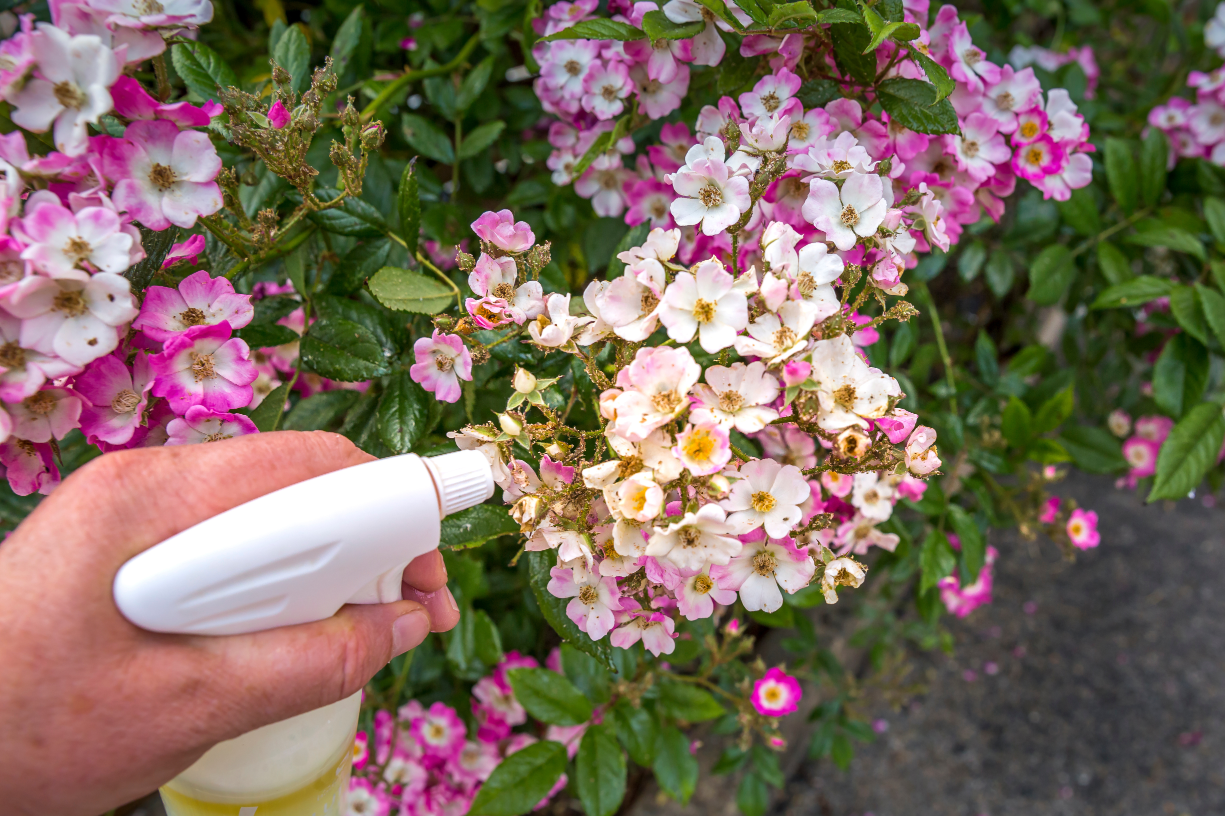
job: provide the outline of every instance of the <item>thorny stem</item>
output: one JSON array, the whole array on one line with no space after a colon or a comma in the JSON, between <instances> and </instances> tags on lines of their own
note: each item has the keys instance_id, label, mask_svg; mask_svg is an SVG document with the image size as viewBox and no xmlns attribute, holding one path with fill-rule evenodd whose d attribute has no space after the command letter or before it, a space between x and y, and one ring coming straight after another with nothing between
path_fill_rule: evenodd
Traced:
<instances>
[{"instance_id":1,"label":"thorny stem","mask_svg":"<svg viewBox=\"0 0 1225 816\"><path fill-rule=\"evenodd\" d=\"M457 69L468 57L479 42L480 36L478 32L471 37L454 59L442 66L412 71L408 71L387 85L361 113L362 123L370 122L375 116L380 108L387 104L402 90L414 81L447 74Z\"/></svg>"}]
</instances>

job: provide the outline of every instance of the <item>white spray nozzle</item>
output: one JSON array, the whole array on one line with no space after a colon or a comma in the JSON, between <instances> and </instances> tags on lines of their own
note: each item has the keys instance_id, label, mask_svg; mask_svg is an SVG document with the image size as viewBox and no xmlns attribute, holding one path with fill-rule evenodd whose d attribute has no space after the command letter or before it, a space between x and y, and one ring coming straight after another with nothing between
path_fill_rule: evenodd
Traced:
<instances>
[{"instance_id":1,"label":"white spray nozzle","mask_svg":"<svg viewBox=\"0 0 1225 816\"><path fill-rule=\"evenodd\" d=\"M428 459L411 454L375 461L320 476L270 493L201 522L131 559L119 570L114 583L114 598L121 613L138 627L161 632L225 635L257 631L330 618L344 603L374 603L400 600L400 574L411 560L438 547L441 518L484 501L494 493L490 463L478 451L462 451Z\"/></svg>"}]
</instances>

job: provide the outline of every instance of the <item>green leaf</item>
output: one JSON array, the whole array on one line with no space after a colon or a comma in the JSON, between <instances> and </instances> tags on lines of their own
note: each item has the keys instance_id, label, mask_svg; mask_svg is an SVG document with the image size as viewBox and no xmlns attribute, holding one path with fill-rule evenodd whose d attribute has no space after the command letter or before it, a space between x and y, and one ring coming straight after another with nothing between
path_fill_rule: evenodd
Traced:
<instances>
[{"instance_id":1,"label":"green leaf","mask_svg":"<svg viewBox=\"0 0 1225 816\"><path fill-rule=\"evenodd\" d=\"M622 134L628 120L628 115L618 120L613 130L599 135L593 142L571 171L571 176L576 179L583 174L590 165L602 154L611 150L614 143Z\"/></svg>"},{"instance_id":2,"label":"green leaf","mask_svg":"<svg viewBox=\"0 0 1225 816\"><path fill-rule=\"evenodd\" d=\"M1075 402L1075 396L1073 386L1069 385L1052 396L1041 405L1034 416L1032 431L1033 435L1040 435L1054 430L1070 416L1074 408Z\"/></svg>"},{"instance_id":3,"label":"green leaf","mask_svg":"<svg viewBox=\"0 0 1225 816\"><path fill-rule=\"evenodd\" d=\"M1062 244L1052 244L1044 249L1035 259L1030 270L1030 286L1026 297L1035 303L1044 306L1053 305L1061 299L1075 276L1076 270L1070 250Z\"/></svg>"},{"instance_id":4,"label":"green leaf","mask_svg":"<svg viewBox=\"0 0 1225 816\"><path fill-rule=\"evenodd\" d=\"M397 205L400 233L405 242L409 258L415 258L419 243L421 216L421 208L418 179L415 170L416 156L406 164L401 178L398 192Z\"/></svg>"},{"instance_id":5,"label":"green leaf","mask_svg":"<svg viewBox=\"0 0 1225 816\"><path fill-rule=\"evenodd\" d=\"M759 743L754 745L750 751L755 773L761 777L767 784L781 790L787 783L779 762L779 754L767 748L764 744Z\"/></svg>"},{"instance_id":6,"label":"green leaf","mask_svg":"<svg viewBox=\"0 0 1225 816\"><path fill-rule=\"evenodd\" d=\"M658 736L658 728L656 718L645 707L636 707L627 699L623 697L618 700L612 708L612 712L619 740L635 763L643 767L651 767L655 758L655 752Z\"/></svg>"},{"instance_id":7,"label":"green leaf","mask_svg":"<svg viewBox=\"0 0 1225 816\"><path fill-rule=\"evenodd\" d=\"M738 48L729 46L719 67L717 86L718 93L725 95L729 94L734 95L752 80L762 59L760 56L746 58L740 55Z\"/></svg>"},{"instance_id":8,"label":"green leaf","mask_svg":"<svg viewBox=\"0 0 1225 816\"><path fill-rule=\"evenodd\" d=\"M1104 240L1097 244L1097 258L1098 266L1108 284L1117 285L1132 279L1133 275L1130 265L1125 255L1114 244Z\"/></svg>"},{"instance_id":9,"label":"green leaf","mask_svg":"<svg viewBox=\"0 0 1225 816\"><path fill-rule=\"evenodd\" d=\"M984 276L988 286L992 292L997 298L1002 299L1010 292L1015 281L1015 269L1011 257L1004 249L996 249L990 255L984 269Z\"/></svg>"},{"instance_id":10,"label":"green leaf","mask_svg":"<svg viewBox=\"0 0 1225 816\"><path fill-rule=\"evenodd\" d=\"M233 332L235 336L243 340L252 348L260 348L273 347L298 340L299 334L286 326L275 324L253 324Z\"/></svg>"},{"instance_id":11,"label":"green leaf","mask_svg":"<svg viewBox=\"0 0 1225 816\"><path fill-rule=\"evenodd\" d=\"M547 585L550 579L550 569L557 564L555 556L552 552L528 552L527 555L529 562L530 585L543 617L563 640L598 660L610 669L613 667L608 640L593 641L586 633L582 632L566 613L568 599L557 598L547 591Z\"/></svg>"},{"instance_id":12,"label":"green leaf","mask_svg":"<svg viewBox=\"0 0 1225 816\"><path fill-rule=\"evenodd\" d=\"M531 811L551 790L566 769L567 757L565 746L558 742L542 740L514 753L501 762L480 788L468 813L472 816L520 816Z\"/></svg>"},{"instance_id":13,"label":"green leaf","mask_svg":"<svg viewBox=\"0 0 1225 816\"><path fill-rule=\"evenodd\" d=\"M999 379L999 367L997 350L990 336L985 330L980 328L975 343L975 357L980 376L985 384L993 388Z\"/></svg>"},{"instance_id":14,"label":"green leaf","mask_svg":"<svg viewBox=\"0 0 1225 816\"><path fill-rule=\"evenodd\" d=\"M281 425L282 429L305 431L326 429L353 406L361 396L360 392L346 389L340 389L316 394L299 401L284 418Z\"/></svg>"},{"instance_id":15,"label":"green leaf","mask_svg":"<svg viewBox=\"0 0 1225 816\"><path fill-rule=\"evenodd\" d=\"M662 10L648 11L642 20L642 29L653 43L661 39L675 40L695 37L705 29L705 20L699 20L695 22L681 23L672 22Z\"/></svg>"},{"instance_id":16,"label":"green leaf","mask_svg":"<svg viewBox=\"0 0 1225 816\"><path fill-rule=\"evenodd\" d=\"M1215 290L1202 284L1195 284L1204 316L1208 325L1212 330L1220 344L1225 348L1225 297Z\"/></svg>"},{"instance_id":17,"label":"green leaf","mask_svg":"<svg viewBox=\"0 0 1225 816\"><path fill-rule=\"evenodd\" d=\"M301 342L300 351L303 364L310 370L327 378L343 382L354 382L372 379L390 373L389 355L374 334L364 326L343 318L323 318L313 323Z\"/></svg>"},{"instance_id":18,"label":"green leaf","mask_svg":"<svg viewBox=\"0 0 1225 816\"><path fill-rule=\"evenodd\" d=\"M519 534L519 526L509 514L508 508L496 505L480 504L448 516L441 521L440 547L444 549L466 549L479 546L492 539L505 535Z\"/></svg>"},{"instance_id":19,"label":"green leaf","mask_svg":"<svg viewBox=\"0 0 1225 816\"><path fill-rule=\"evenodd\" d=\"M1153 207L1158 204L1166 186L1169 146L1167 138L1162 131L1154 127L1149 130L1141 145L1139 175L1140 200L1146 207Z\"/></svg>"},{"instance_id":20,"label":"green leaf","mask_svg":"<svg viewBox=\"0 0 1225 816\"><path fill-rule=\"evenodd\" d=\"M1135 245L1153 247L1165 247L1175 251L1186 253L1194 256L1201 261L1206 261L1206 251L1204 245L1196 236L1184 229L1178 227L1164 226L1134 232L1125 239L1130 243Z\"/></svg>"},{"instance_id":21,"label":"green leaf","mask_svg":"<svg viewBox=\"0 0 1225 816\"><path fill-rule=\"evenodd\" d=\"M387 454L378 438L377 425L378 389L372 386L366 392L361 394L339 429L339 433L347 437L362 450L375 456Z\"/></svg>"},{"instance_id":22,"label":"green leaf","mask_svg":"<svg viewBox=\"0 0 1225 816\"><path fill-rule=\"evenodd\" d=\"M733 0L733 2L751 18L754 22L764 25L768 23L768 14L766 10L771 4L768 0L761 2L757 0Z\"/></svg>"},{"instance_id":23,"label":"green leaf","mask_svg":"<svg viewBox=\"0 0 1225 816\"><path fill-rule=\"evenodd\" d=\"M338 30L332 42L330 54L335 72L338 77L343 77L354 54L357 50L361 41L365 20L365 14L363 5L358 5L349 14Z\"/></svg>"},{"instance_id":24,"label":"green leaf","mask_svg":"<svg viewBox=\"0 0 1225 816\"><path fill-rule=\"evenodd\" d=\"M919 80L894 77L883 81L877 85L878 100L891 117L907 128L923 134L960 134L957 116L950 102L946 98L937 102L937 92L932 84ZM875 59L874 54L871 58L874 71Z\"/></svg>"},{"instance_id":25,"label":"green leaf","mask_svg":"<svg viewBox=\"0 0 1225 816\"><path fill-rule=\"evenodd\" d=\"M845 23L832 24L829 30L833 45L834 55L836 64L842 74L850 76L865 86L874 83L877 63L874 55L864 55L863 51L870 41L872 35L862 20L857 20L855 24Z\"/></svg>"},{"instance_id":26,"label":"green leaf","mask_svg":"<svg viewBox=\"0 0 1225 816\"><path fill-rule=\"evenodd\" d=\"M843 733L837 733L833 738L830 751L831 758L840 769L845 771L849 767L854 755L854 748L848 736Z\"/></svg>"},{"instance_id":27,"label":"green leaf","mask_svg":"<svg viewBox=\"0 0 1225 816\"><path fill-rule=\"evenodd\" d=\"M387 226L381 214L373 205L362 199L347 195L337 207L313 212L308 217L323 229L335 233L355 237L374 237L387 233ZM321 187L316 189L315 193L322 201L331 202L341 195L341 191L330 188Z\"/></svg>"},{"instance_id":28,"label":"green leaf","mask_svg":"<svg viewBox=\"0 0 1225 816\"><path fill-rule=\"evenodd\" d=\"M327 292L337 295L349 295L361 288L368 278L385 265L391 250L391 241L387 237L363 242L351 249L337 264L327 285Z\"/></svg>"},{"instance_id":29,"label":"green leaf","mask_svg":"<svg viewBox=\"0 0 1225 816\"><path fill-rule=\"evenodd\" d=\"M285 404L290 391L290 383L286 382L265 396L259 405L250 412L249 417L261 432L271 432L277 430L283 415Z\"/></svg>"},{"instance_id":30,"label":"green leaf","mask_svg":"<svg viewBox=\"0 0 1225 816\"><path fill-rule=\"evenodd\" d=\"M923 594L929 589L936 586L939 580L951 574L956 565L956 557L944 533L937 529L931 529L921 545L920 554L921 580L919 593Z\"/></svg>"},{"instance_id":31,"label":"green leaf","mask_svg":"<svg viewBox=\"0 0 1225 816\"><path fill-rule=\"evenodd\" d=\"M1088 187L1073 190L1069 199L1057 204L1063 220L1079 234L1088 236L1095 235L1101 230L1101 222L1098 207Z\"/></svg>"},{"instance_id":32,"label":"green leaf","mask_svg":"<svg viewBox=\"0 0 1225 816\"><path fill-rule=\"evenodd\" d=\"M719 717L725 713L724 707L708 692L695 686L674 681L661 681L659 685L660 694L657 705L662 714L690 723L701 722Z\"/></svg>"},{"instance_id":33,"label":"green leaf","mask_svg":"<svg viewBox=\"0 0 1225 816\"><path fill-rule=\"evenodd\" d=\"M400 454L410 452L427 430L431 398L420 385L413 381L406 370L393 375L386 385L380 401L379 412L379 434L384 444L394 453Z\"/></svg>"},{"instance_id":34,"label":"green leaf","mask_svg":"<svg viewBox=\"0 0 1225 816\"><path fill-rule=\"evenodd\" d=\"M616 812L625 796L627 775L625 755L610 726L601 724L589 727L582 737L575 762L575 788L586 816L610 816Z\"/></svg>"},{"instance_id":35,"label":"green leaf","mask_svg":"<svg viewBox=\"0 0 1225 816\"><path fill-rule=\"evenodd\" d=\"M690 745L688 737L676 727L667 727L659 735L657 740L653 768L657 782L666 793L682 804L687 804L695 789L699 773L698 761L690 752Z\"/></svg>"},{"instance_id":36,"label":"green leaf","mask_svg":"<svg viewBox=\"0 0 1225 816\"><path fill-rule=\"evenodd\" d=\"M576 39L629 41L642 39L647 36L644 31L628 24L605 18L597 18L578 22L572 26L545 37L540 38L539 42L548 42L557 40Z\"/></svg>"},{"instance_id":37,"label":"green leaf","mask_svg":"<svg viewBox=\"0 0 1225 816\"><path fill-rule=\"evenodd\" d=\"M841 96L840 90L837 84L831 80L823 79L805 81L796 95L807 109L821 107Z\"/></svg>"},{"instance_id":38,"label":"green leaf","mask_svg":"<svg viewBox=\"0 0 1225 816\"><path fill-rule=\"evenodd\" d=\"M1167 343L1153 368L1153 397L1158 406L1166 413L1175 418L1182 416L1184 408L1199 402L1203 395L1207 383L1209 371L1209 355L1203 345L1186 334L1178 334Z\"/></svg>"},{"instance_id":39,"label":"green leaf","mask_svg":"<svg viewBox=\"0 0 1225 816\"><path fill-rule=\"evenodd\" d=\"M625 252L632 248L641 246L649 234L650 228L650 222L645 222L629 229L616 245L611 255L605 275L605 279L612 280L621 275L625 268L625 263L617 257L620 253Z\"/></svg>"},{"instance_id":40,"label":"green leaf","mask_svg":"<svg viewBox=\"0 0 1225 816\"><path fill-rule=\"evenodd\" d=\"M488 56L469 71L462 82L456 98L455 105L457 113L461 114L467 111L471 106L484 91L492 74L495 60L494 56Z\"/></svg>"},{"instance_id":41,"label":"green leaf","mask_svg":"<svg viewBox=\"0 0 1225 816\"><path fill-rule=\"evenodd\" d=\"M1170 295L1176 285L1168 279L1147 275L1141 275L1111 286L1098 295L1092 305L1092 309L1134 308L1156 299Z\"/></svg>"},{"instance_id":42,"label":"green leaf","mask_svg":"<svg viewBox=\"0 0 1225 816\"><path fill-rule=\"evenodd\" d=\"M235 73L213 49L201 42L196 42L189 45L181 43L172 46L172 61L176 72L183 80L189 90L202 101L217 98L217 88L236 87L240 85Z\"/></svg>"},{"instance_id":43,"label":"green leaf","mask_svg":"<svg viewBox=\"0 0 1225 816\"><path fill-rule=\"evenodd\" d=\"M977 521L959 505L949 504L949 519L961 543L961 556L966 575L964 583L971 583L976 580L985 561L986 541Z\"/></svg>"},{"instance_id":44,"label":"green leaf","mask_svg":"<svg viewBox=\"0 0 1225 816\"><path fill-rule=\"evenodd\" d=\"M563 643L560 648L560 659L564 674L576 685L585 696L597 705L604 705L611 699L612 674L594 658L578 650L568 643Z\"/></svg>"},{"instance_id":45,"label":"green leaf","mask_svg":"<svg viewBox=\"0 0 1225 816\"><path fill-rule=\"evenodd\" d=\"M863 17L855 12L841 8L831 8L819 12L816 17L818 23L850 23L859 25L863 25L864 21Z\"/></svg>"},{"instance_id":46,"label":"green leaf","mask_svg":"<svg viewBox=\"0 0 1225 816\"><path fill-rule=\"evenodd\" d=\"M1014 395L1009 400L1003 412L1001 431L1009 444L1021 449L1026 447L1032 435L1032 416L1029 407Z\"/></svg>"},{"instance_id":47,"label":"green leaf","mask_svg":"<svg viewBox=\"0 0 1225 816\"><path fill-rule=\"evenodd\" d=\"M976 240L966 245L959 254L957 259L958 273L962 280L969 282L973 280L978 276L987 257L987 251L985 245L982 241Z\"/></svg>"},{"instance_id":48,"label":"green leaf","mask_svg":"<svg viewBox=\"0 0 1225 816\"><path fill-rule=\"evenodd\" d=\"M474 620L473 630L475 654L487 667L492 667L501 662L504 656L500 632L490 616L483 610L478 609L470 613Z\"/></svg>"},{"instance_id":49,"label":"green leaf","mask_svg":"<svg viewBox=\"0 0 1225 816\"><path fill-rule=\"evenodd\" d=\"M139 226L142 247L147 255L144 259L126 270L123 274L129 281L134 292L143 292L150 284L157 273L162 269L162 265L178 234L178 230L173 228L155 231ZM222 274L227 270L213 269L213 277Z\"/></svg>"},{"instance_id":50,"label":"green leaf","mask_svg":"<svg viewBox=\"0 0 1225 816\"><path fill-rule=\"evenodd\" d=\"M910 48L910 55L922 68L927 78L936 89L935 102L943 101L955 90L956 84L945 69L937 62L915 48Z\"/></svg>"},{"instance_id":51,"label":"green leaf","mask_svg":"<svg viewBox=\"0 0 1225 816\"><path fill-rule=\"evenodd\" d=\"M1123 139L1111 137L1106 140L1105 151L1105 163L1107 179L1111 191L1116 201L1125 214L1129 215L1135 210L1138 200L1138 174L1131 144Z\"/></svg>"},{"instance_id":52,"label":"green leaf","mask_svg":"<svg viewBox=\"0 0 1225 816\"><path fill-rule=\"evenodd\" d=\"M369 279L368 286L371 292L382 305L390 309L423 314L436 314L448 308L454 294L438 280L411 270L388 266L382 268Z\"/></svg>"},{"instance_id":53,"label":"green leaf","mask_svg":"<svg viewBox=\"0 0 1225 816\"><path fill-rule=\"evenodd\" d=\"M1216 197L1206 197L1203 201L1203 212L1210 231L1215 241L1219 244L1225 244L1225 201Z\"/></svg>"},{"instance_id":54,"label":"green leaf","mask_svg":"<svg viewBox=\"0 0 1225 816\"><path fill-rule=\"evenodd\" d=\"M723 0L694 0L700 5L713 13L717 17L727 24L735 31L743 31L745 26L730 12Z\"/></svg>"},{"instance_id":55,"label":"green leaf","mask_svg":"<svg viewBox=\"0 0 1225 816\"><path fill-rule=\"evenodd\" d=\"M455 160L454 146L451 138L432 122L424 117L410 113L404 113L401 117L402 132L408 144L422 156L444 164L453 164Z\"/></svg>"},{"instance_id":56,"label":"green leaf","mask_svg":"<svg viewBox=\"0 0 1225 816\"><path fill-rule=\"evenodd\" d=\"M541 721L552 725L569 726L581 725L591 718L593 710L592 703L567 679L562 675L547 669L531 668L511 669L507 674L517 699L532 716Z\"/></svg>"},{"instance_id":57,"label":"green leaf","mask_svg":"<svg viewBox=\"0 0 1225 816\"><path fill-rule=\"evenodd\" d=\"M1120 440L1104 428L1089 426L1071 426L1063 429L1059 441L1067 451L1078 468L1091 473L1107 474L1116 472L1128 466L1122 455Z\"/></svg>"},{"instance_id":58,"label":"green leaf","mask_svg":"<svg viewBox=\"0 0 1225 816\"><path fill-rule=\"evenodd\" d=\"M1156 477L1147 501L1183 498L1200 483L1215 463L1225 437L1225 418L1220 403L1204 402L1193 407L1174 427L1161 447L1156 466Z\"/></svg>"},{"instance_id":59,"label":"green leaf","mask_svg":"<svg viewBox=\"0 0 1225 816\"><path fill-rule=\"evenodd\" d=\"M797 1L774 6L769 13L769 25L774 28L782 27L785 22L798 21L798 26L805 27L816 21L817 16L811 4L805 0L797 0Z\"/></svg>"},{"instance_id":60,"label":"green leaf","mask_svg":"<svg viewBox=\"0 0 1225 816\"><path fill-rule=\"evenodd\" d=\"M474 158L487 150L498 138L505 128L506 123L500 119L480 125L464 137L458 153L459 159L469 159Z\"/></svg>"},{"instance_id":61,"label":"green leaf","mask_svg":"<svg viewBox=\"0 0 1225 816\"><path fill-rule=\"evenodd\" d=\"M1197 287L1179 285L1171 293L1169 297L1171 313L1183 329L1205 345L1209 345L1209 329L1201 303Z\"/></svg>"},{"instance_id":62,"label":"green leaf","mask_svg":"<svg viewBox=\"0 0 1225 816\"><path fill-rule=\"evenodd\" d=\"M919 25L912 23L900 22L886 23L878 30L874 32L873 37L864 53L873 53L887 39L892 39L897 42L904 42L916 39L920 34Z\"/></svg>"},{"instance_id":63,"label":"green leaf","mask_svg":"<svg viewBox=\"0 0 1225 816\"><path fill-rule=\"evenodd\" d=\"M769 792L765 782L757 774L747 773L742 778L737 790L736 803L743 816L765 816L769 803Z\"/></svg>"},{"instance_id":64,"label":"green leaf","mask_svg":"<svg viewBox=\"0 0 1225 816\"><path fill-rule=\"evenodd\" d=\"M273 60L291 75L291 89L296 93L301 93L307 89L310 77L310 47L300 25L291 25L279 39L272 55Z\"/></svg>"}]
</instances>

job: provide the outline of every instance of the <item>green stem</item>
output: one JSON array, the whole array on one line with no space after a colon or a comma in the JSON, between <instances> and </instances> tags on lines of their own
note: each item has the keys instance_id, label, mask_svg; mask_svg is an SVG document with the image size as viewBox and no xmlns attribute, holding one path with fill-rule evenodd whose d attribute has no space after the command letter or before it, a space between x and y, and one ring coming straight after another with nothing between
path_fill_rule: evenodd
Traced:
<instances>
[{"instance_id":1,"label":"green stem","mask_svg":"<svg viewBox=\"0 0 1225 816\"><path fill-rule=\"evenodd\" d=\"M310 227L295 234L282 244L275 245L264 252L254 256L240 261L223 275L229 280L234 280L250 268L289 253L295 249L314 233L314 228Z\"/></svg>"},{"instance_id":2,"label":"green stem","mask_svg":"<svg viewBox=\"0 0 1225 816\"><path fill-rule=\"evenodd\" d=\"M450 287L457 300L457 306L462 313L463 308L462 303L462 293L453 281L419 252L416 255L417 261L430 270L445 283ZM403 240L398 236L391 236L403 244Z\"/></svg>"},{"instance_id":3,"label":"green stem","mask_svg":"<svg viewBox=\"0 0 1225 816\"><path fill-rule=\"evenodd\" d=\"M951 392L949 398L950 411L954 416L958 415L958 411L956 399L956 387L954 370L938 312L933 299L925 282L920 282L916 287L927 305L935 333L938 348L945 371L947 383Z\"/></svg>"},{"instance_id":4,"label":"green stem","mask_svg":"<svg viewBox=\"0 0 1225 816\"><path fill-rule=\"evenodd\" d=\"M387 85L362 112L361 116L362 122L368 122L373 119L379 109L385 105L412 82L423 79L447 74L458 68L467 58L475 48L479 41L479 33L473 35L463 47L457 56L445 65L413 71L408 71Z\"/></svg>"},{"instance_id":5,"label":"green stem","mask_svg":"<svg viewBox=\"0 0 1225 816\"><path fill-rule=\"evenodd\" d=\"M408 677L412 665L415 649L404 654L404 659L401 667L397 675L393 686L390 695L391 702L393 707L398 707L401 693L402 693Z\"/></svg>"},{"instance_id":6,"label":"green stem","mask_svg":"<svg viewBox=\"0 0 1225 816\"><path fill-rule=\"evenodd\" d=\"M160 101L165 102L170 96L172 91L165 62L165 53L156 56L152 59L157 85L157 93Z\"/></svg>"},{"instance_id":7,"label":"green stem","mask_svg":"<svg viewBox=\"0 0 1225 816\"><path fill-rule=\"evenodd\" d=\"M454 144L455 160L452 169L452 183L451 198L453 199L458 195L460 186L460 160L459 156L462 140L462 119L456 119L454 122L455 129Z\"/></svg>"}]
</instances>

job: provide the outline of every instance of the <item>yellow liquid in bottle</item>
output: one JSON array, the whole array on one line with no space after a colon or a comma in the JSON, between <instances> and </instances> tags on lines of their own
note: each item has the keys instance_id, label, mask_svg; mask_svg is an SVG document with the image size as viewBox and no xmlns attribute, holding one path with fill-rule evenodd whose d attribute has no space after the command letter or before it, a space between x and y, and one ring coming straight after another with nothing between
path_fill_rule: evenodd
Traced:
<instances>
[{"instance_id":1,"label":"yellow liquid in bottle","mask_svg":"<svg viewBox=\"0 0 1225 816\"><path fill-rule=\"evenodd\" d=\"M159 790L168 816L338 816L344 812L353 759L353 750L347 746L342 755L316 778L305 786L271 799L260 801L226 802L212 801L166 785Z\"/></svg>"}]
</instances>

